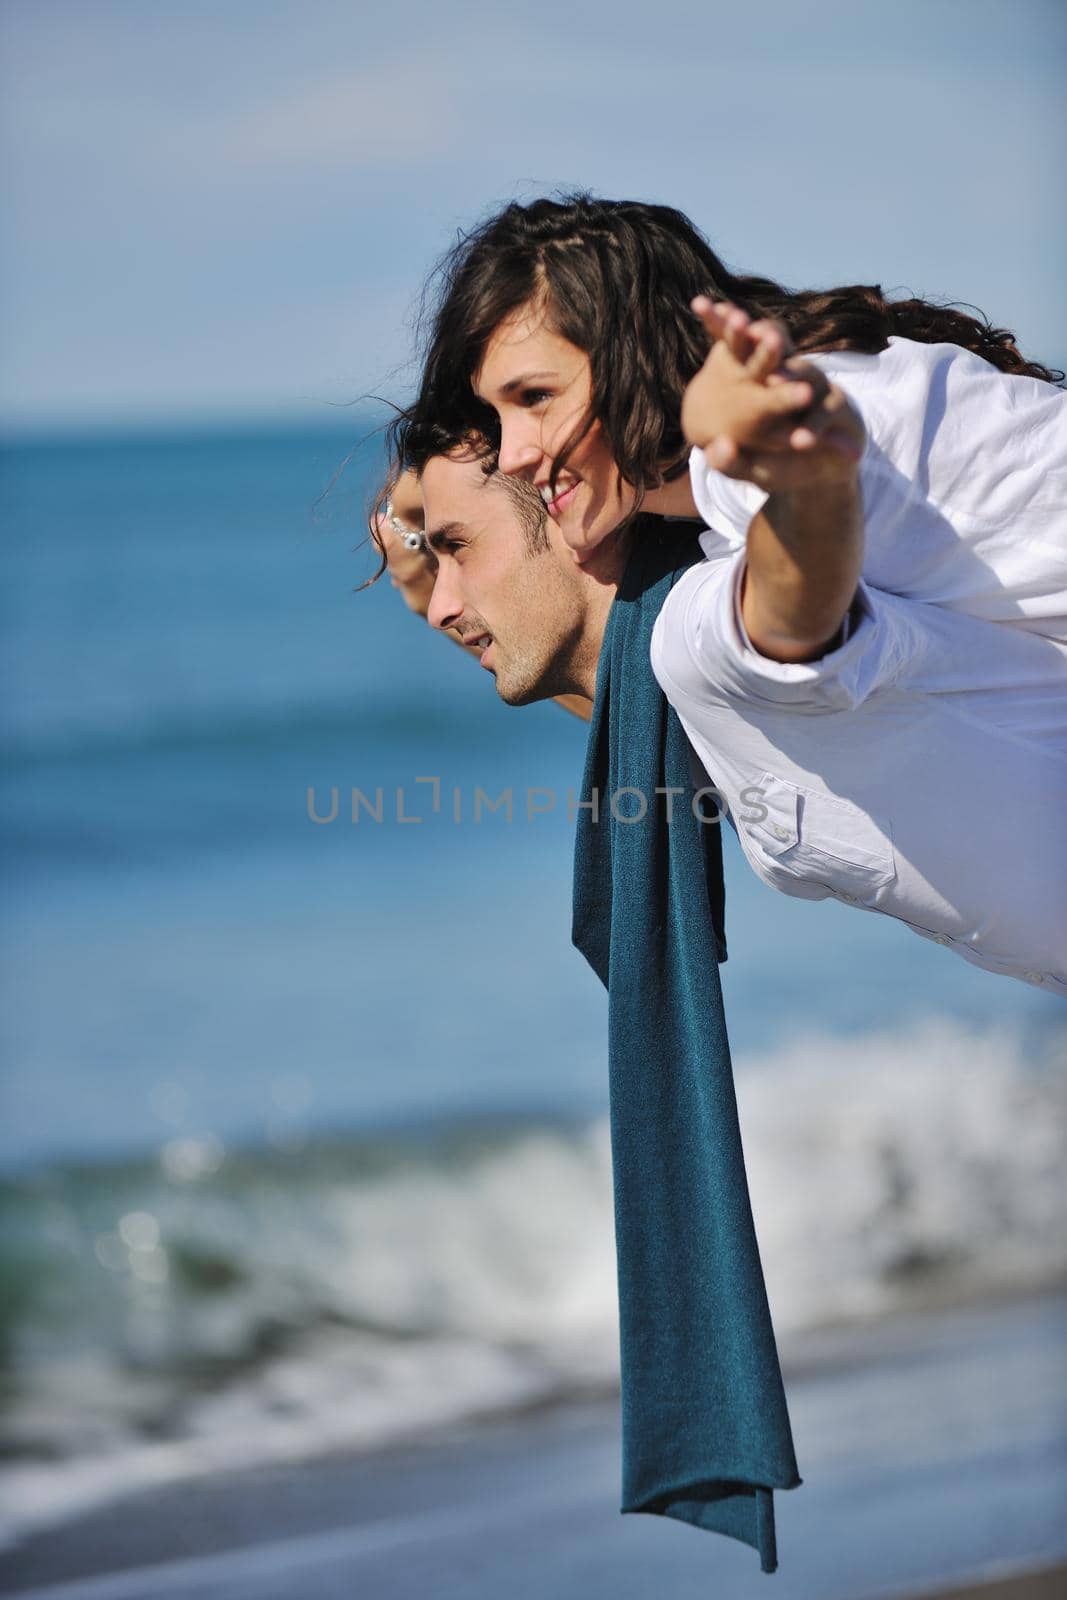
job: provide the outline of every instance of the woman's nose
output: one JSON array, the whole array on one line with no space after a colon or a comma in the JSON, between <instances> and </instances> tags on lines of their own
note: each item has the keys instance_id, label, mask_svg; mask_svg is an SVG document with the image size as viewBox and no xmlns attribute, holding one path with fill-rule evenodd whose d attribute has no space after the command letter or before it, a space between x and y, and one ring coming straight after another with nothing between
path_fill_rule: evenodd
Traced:
<instances>
[{"instance_id":1,"label":"woman's nose","mask_svg":"<svg viewBox=\"0 0 1067 1600\"><path fill-rule=\"evenodd\" d=\"M532 418L502 423L498 462L500 470L507 475L527 473L538 465L542 456L542 451L539 432Z\"/></svg>"}]
</instances>

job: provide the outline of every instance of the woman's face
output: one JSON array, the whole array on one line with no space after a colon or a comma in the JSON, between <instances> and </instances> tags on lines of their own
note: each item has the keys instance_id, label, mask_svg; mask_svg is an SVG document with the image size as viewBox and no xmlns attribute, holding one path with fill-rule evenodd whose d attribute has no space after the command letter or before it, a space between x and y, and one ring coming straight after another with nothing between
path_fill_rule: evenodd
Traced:
<instances>
[{"instance_id":1,"label":"woman's face","mask_svg":"<svg viewBox=\"0 0 1067 1600\"><path fill-rule=\"evenodd\" d=\"M504 321L490 339L482 365L474 378L475 393L499 414L501 434L499 465L503 472L526 479L538 489L546 503L549 516L560 525L567 544L580 553L591 549L628 517L635 505L635 491L620 478L600 424L597 420L568 457L558 476L554 498L549 487L553 461L587 414L592 396L591 369L586 353L547 327L543 310L529 305Z\"/></svg>"}]
</instances>

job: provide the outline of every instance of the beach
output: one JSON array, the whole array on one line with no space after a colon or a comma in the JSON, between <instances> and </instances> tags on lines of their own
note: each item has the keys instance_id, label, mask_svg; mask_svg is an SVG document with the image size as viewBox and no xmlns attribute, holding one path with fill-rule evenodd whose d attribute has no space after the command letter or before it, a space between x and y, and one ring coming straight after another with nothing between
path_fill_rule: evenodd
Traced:
<instances>
[{"instance_id":1,"label":"beach","mask_svg":"<svg viewBox=\"0 0 1067 1600\"><path fill-rule=\"evenodd\" d=\"M1067 363L1054 128L1061 113L1067 6L1010 4L721 8L562 7L452 15L439 6L36 4L12 0L1 11L11 225L0 238L7 334L0 384L0 875L0 1600L1067 1600L1067 1013L1029 916L1018 981L968 958L1017 950L1010 915L1024 879L1042 905L1064 847L1041 839L1041 785L1012 789L1010 773L1060 726L1049 677L1067 494L1041 439L1051 390L980 365L1059 377ZM641 820L638 788L583 798L589 727L538 692L587 689L630 509L659 511L682 570L693 535L681 437L713 438L678 401L717 335L690 308L709 290L760 316L782 313L798 351L829 357L855 413L835 418L861 451L844 552L811 520L818 600L787 607L802 638L851 572L911 638L966 624L972 644L928 660L875 626L834 716L804 718L819 663L779 663L733 694L734 618L695 634L681 714L717 793L744 745L756 777L789 790L790 826L747 855L729 812L703 818L725 879L725 936L690 949L685 975L713 1000L715 1090L701 1124L716 1144L737 1103L744 1169L675 1205L679 1139L630 1170L620 1109L627 1079L675 1119L658 1049L623 1066L604 984L573 945L578 819ZM751 1214L801 1485L775 1494L777 1573L747 1545L654 1515L623 1515L619 1310L662 1353L663 1280L618 1243L634 1216L656 1217L689 1285L732 1273L728 1241ZM416 552L395 449L421 411L483 427L498 468L545 490L563 541L607 536L583 576L551 530L524 527L521 560L497 494L437 513L430 469L420 604L372 530ZM714 1395L737 1418L698 1429L671 1382L656 1412L697 1438L693 1475L770 1472L754 1443L767 1390ZM684 1319L686 1366L756 1370L719 1311ZM745 538L753 461L704 474L718 494L704 547ZM497 208L576 191L573 216L528 209L513 252L471 243ZM419 613L435 577L434 618L489 634L482 668ZM493 374L512 330L549 365ZM608 754L644 738L613 690ZM655 912L640 943L611 918L651 975L666 922ZM836 508L844 480L816 452L809 491ZM991 755L962 783L949 736ZM659 1489L676 1453L666 1438L647 1468ZM1043 861L1032 881L1012 868L1030 842ZM763 1318L749 1269L739 1303ZM456 309L433 333L438 292Z\"/></svg>"},{"instance_id":2,"label":"beach","mask_svg":"<svg viewBox=\"0 0 1067 1600\"><path fill-rule=\"evenodd\" d=\"M780 1570L767 1578L749 1548L660 1518L618 1515L618 1402L573 1403L456 1427L377 1450L329 1455L196 1479L126 1496L83 1517L38 1532L0 1557L0 1593L52 1600L246 1600L322 1600L355 1594L370 1600L592 1597L778 1596L780 1600L879 1600L893 1596L983 1596L985 1600L1051 1600L1067 1589L1067 1297L1062 1294L889 1320L873 1328L822 1334L796 1346L786 1377L803 1485L776 1498Z\"/></svg>"}]
</instances>

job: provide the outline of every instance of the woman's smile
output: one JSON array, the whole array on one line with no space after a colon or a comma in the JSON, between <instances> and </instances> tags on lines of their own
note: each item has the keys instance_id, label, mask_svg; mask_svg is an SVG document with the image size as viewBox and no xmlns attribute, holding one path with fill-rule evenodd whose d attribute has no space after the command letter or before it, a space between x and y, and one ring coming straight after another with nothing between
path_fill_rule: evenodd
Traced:
<instances>
[{"instance_id":1,"label":"woman's smile","mask_svg":"<svg viewBox=\"0 0 1067 1600\"><path fill-rule=\"evenodd\" d=\"M538 486L550 517L559 522L573 502L575 496L580 485L580 479L558 480L554 497L551 483L546 483Z\"/></svg>"}]
</instances>

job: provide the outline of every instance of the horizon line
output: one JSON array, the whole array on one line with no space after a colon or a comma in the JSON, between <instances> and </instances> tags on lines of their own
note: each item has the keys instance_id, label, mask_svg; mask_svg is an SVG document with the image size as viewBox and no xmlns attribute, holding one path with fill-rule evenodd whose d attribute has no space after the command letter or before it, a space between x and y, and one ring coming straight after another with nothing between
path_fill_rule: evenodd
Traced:
<instances>
[{"instance_id":1,"label":"horizon line","mask_svg":"<svg viewBox=\"0 0 1067 1600\"><path fill-rule=\"evenodd\" d=\"M331 408L331 416L287 409L268 411L192 411L141 417L124 412L105 417L60 415L53 418L0 418L0 449L6 449L63 444L101 444L157 439L234 437L256 434L346 434L359 427L374 433L387 417L388 407L362 401Z\"/></svg>"}]
</instances>

